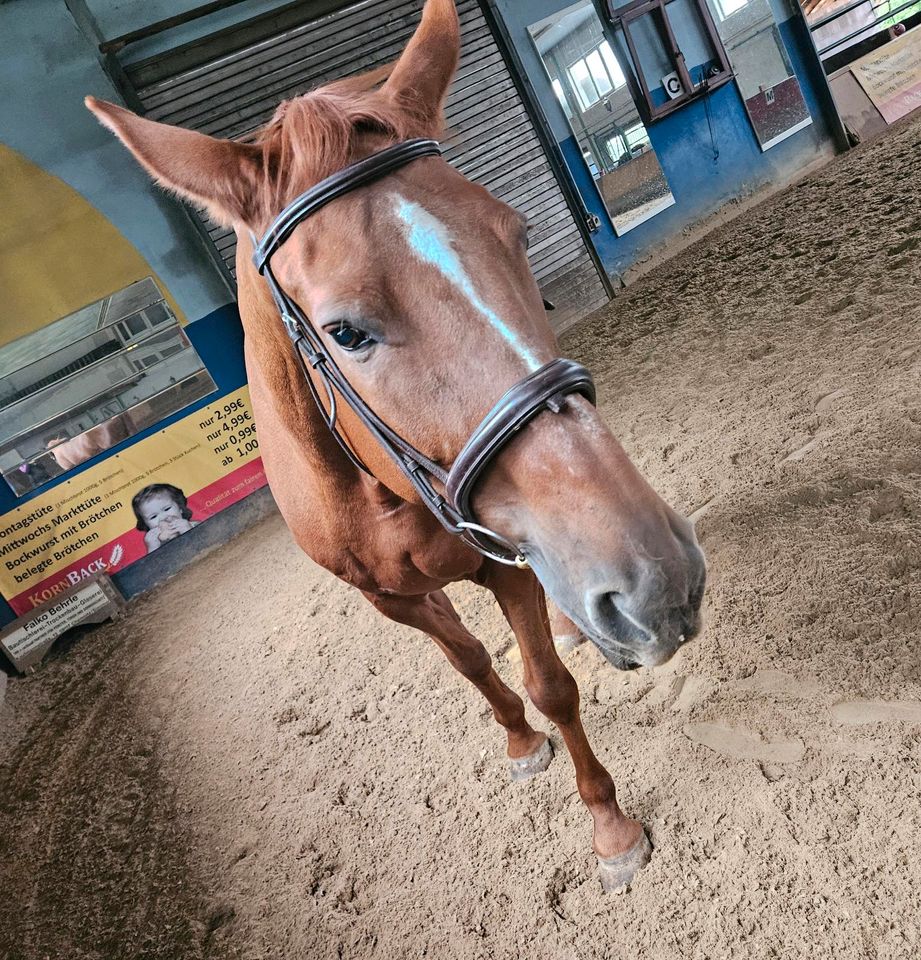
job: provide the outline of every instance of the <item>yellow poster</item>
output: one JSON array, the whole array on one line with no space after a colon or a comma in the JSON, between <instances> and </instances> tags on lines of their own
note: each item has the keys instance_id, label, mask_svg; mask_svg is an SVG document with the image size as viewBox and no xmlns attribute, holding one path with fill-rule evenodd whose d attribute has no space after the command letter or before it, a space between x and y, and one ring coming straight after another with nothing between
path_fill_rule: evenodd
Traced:
<instances>
[{"instance_id":1,"label":"yellow poster","mask_svg":"<svg viewBox=\"0 0 921 960\"><path fill-rule=\"evenodd\" d=\"M163 546L266 483L247 386L221 398L0 517L0 592L19 616L98 572L115 573Z\"/></svg>"}]
</instances>

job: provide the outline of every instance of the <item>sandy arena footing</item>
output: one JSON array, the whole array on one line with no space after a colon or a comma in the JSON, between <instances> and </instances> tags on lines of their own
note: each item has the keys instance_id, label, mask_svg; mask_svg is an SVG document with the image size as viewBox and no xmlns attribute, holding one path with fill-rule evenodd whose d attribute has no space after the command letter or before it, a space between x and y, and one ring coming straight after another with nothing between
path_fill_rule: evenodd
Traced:
<instances>
[{"instance_id":1,"label":"sandy arena footing","mask_svg":"<svg viewBox=\"0 0 921 960\"><path fill-rule=\"evenodd\" d=\"M557 761L523 784L510 782L501 735L484 704L424 637L383 620L363 599L298 553L279 518L269 519L134 606L128 620L92 632L56 653L33 678L11 680L0 716L0 958L126 960L394 958L573 960L913 958L921 956L921 303L921 126L916 122L855 151L663 264L566 339L564 351L595 369L602 411L637 463L667 500L696 519L711 569L704 634L664 668L619 675L587 644L566 655L582 691L585 728L618 783L624 809L645 822L655 855L625 895L603 895L590 846L590 826L556 731ZM509 648L508 628L484 592L463 585L450 591L467 625L495 653ZM520 692L520 665L498 657L502 677Z\"/></svg>"}]
</instances>

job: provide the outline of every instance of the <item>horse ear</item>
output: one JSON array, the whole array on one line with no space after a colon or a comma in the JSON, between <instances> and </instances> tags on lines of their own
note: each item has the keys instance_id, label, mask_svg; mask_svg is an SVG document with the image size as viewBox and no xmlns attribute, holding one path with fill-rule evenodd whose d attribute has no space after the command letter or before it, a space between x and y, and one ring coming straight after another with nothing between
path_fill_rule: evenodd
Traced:
<instances>
[{"instance_id":1,"label":"horse ear","mask_svg":"<svg viewBox=\"0 0 921 960\"><path fill-rule=\"evenodd\" d=\"M456 69L460 53L460 28L454 0L427 0L423 10L421 23L394 67L382 91L399 102L402 107L415 115L421 126L420 132L430 135L437 135L442 127L444 101Z\"/></svg>"},{"instance_id":2,"label":"horse ear","mask_svg":"<svg viewBox=\"0 0 921 960\"><path fill-rule=\"evenodd\" d=\"M204 207L213 219L227 226L238 224L250 226L256 223L260 212L257 208L263 160L261 150L253 145L209 137L201 133L146 119L122 107L87 96L85 106L119 138L141 164L159 183L185 199Z\"/></svg>"}]
</instances>

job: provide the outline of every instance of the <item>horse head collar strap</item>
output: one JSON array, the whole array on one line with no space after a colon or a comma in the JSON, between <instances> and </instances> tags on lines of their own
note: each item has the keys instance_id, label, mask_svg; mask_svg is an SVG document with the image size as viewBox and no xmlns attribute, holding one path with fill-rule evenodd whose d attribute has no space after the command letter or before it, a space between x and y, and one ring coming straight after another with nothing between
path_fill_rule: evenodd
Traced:
<instances>
[{"instance_id":1,"label":"horse head collar strap","mask_svg":"<svg viewBox=\"0 0 921 960\"><path fill-rule=\"evenodd\" d=\"M471 514L470 501L473 488L481 473L516 433L545 408L559 414L569 393L580 393L594 403L595 393L593 381L587 369L572 360L558 358L551 361L510 388L499 400L476 429L456 458L449 472L446 484L446 494L458 512L465 516Z\"/></svg>"},{"instance_id":2,"label":"horse head collar strap","mask_svg":"<svg viewBox=\"0 0 921 960\"><path fill-rule=\"evenodd\" d=\"M272 273L270 259L302 221L336 198L384 177L416 159L442 154L437 141L417 139L401 142L350 165L328 177L290 203L271 224L260 242L254 241L254 263L267 282L313 396L332 433L350 460L360 469L371 474L337 429L337 395L342 398L392 459L442 525L485 556L502 563L527 567L527 560L517 545L475 521L470 504L473 489L482 473L518 431L542 411L561 412L567 396L578 392L594 403L595 391L589 370L571 360L555 358L511 387L479 424L448 471L420 452L380 419L349 383L306 315L285 292ZM324 404L309 370L313 369L325 389L328 409Z\"/></svg>"}]
</instances>

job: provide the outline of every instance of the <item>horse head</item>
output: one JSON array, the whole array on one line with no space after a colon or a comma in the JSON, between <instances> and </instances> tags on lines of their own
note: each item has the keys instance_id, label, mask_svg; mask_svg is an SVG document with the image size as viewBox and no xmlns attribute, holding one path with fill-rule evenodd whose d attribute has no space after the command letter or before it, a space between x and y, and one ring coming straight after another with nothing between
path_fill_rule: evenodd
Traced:
<instances>
[{"instance_id":1,"label":"horse head","mask_svg":"<svg viewBox=\"0 0 921 960\"><path fill-rule=\"evenodd\" d=\"M448 466L503 391L558 355L558 346L528 262L528 225L518 212L460 174L440 157L428 156L335 201L298 226L274 258L272 269L285 292L305 312L355 389L383 420L432 460ZM697 632L706 572L692 526L669 507L641 476L588 399L570 395L559 413L543 412L502 449L478 481L471 503L476 518L521 547L549 595L618 668L662 663ZM260 235L290 200L347 164L406 138L438 136L444 101L458 61L460 36L453 0L427 0L419 28L396 63L375 73L328 85L282 104L269 124L245 142L225 140L147 120L123 108L89 98L86 104L163 186L206 209L212 218L235 227L239 240L238 274L241 300L258 307L259 323L281 327L263 282L249 261L251 235ZM369 434L345 411L342 427L351 444L382 484L411 499L413 491Z\"/></svg>"}]
</instances>

